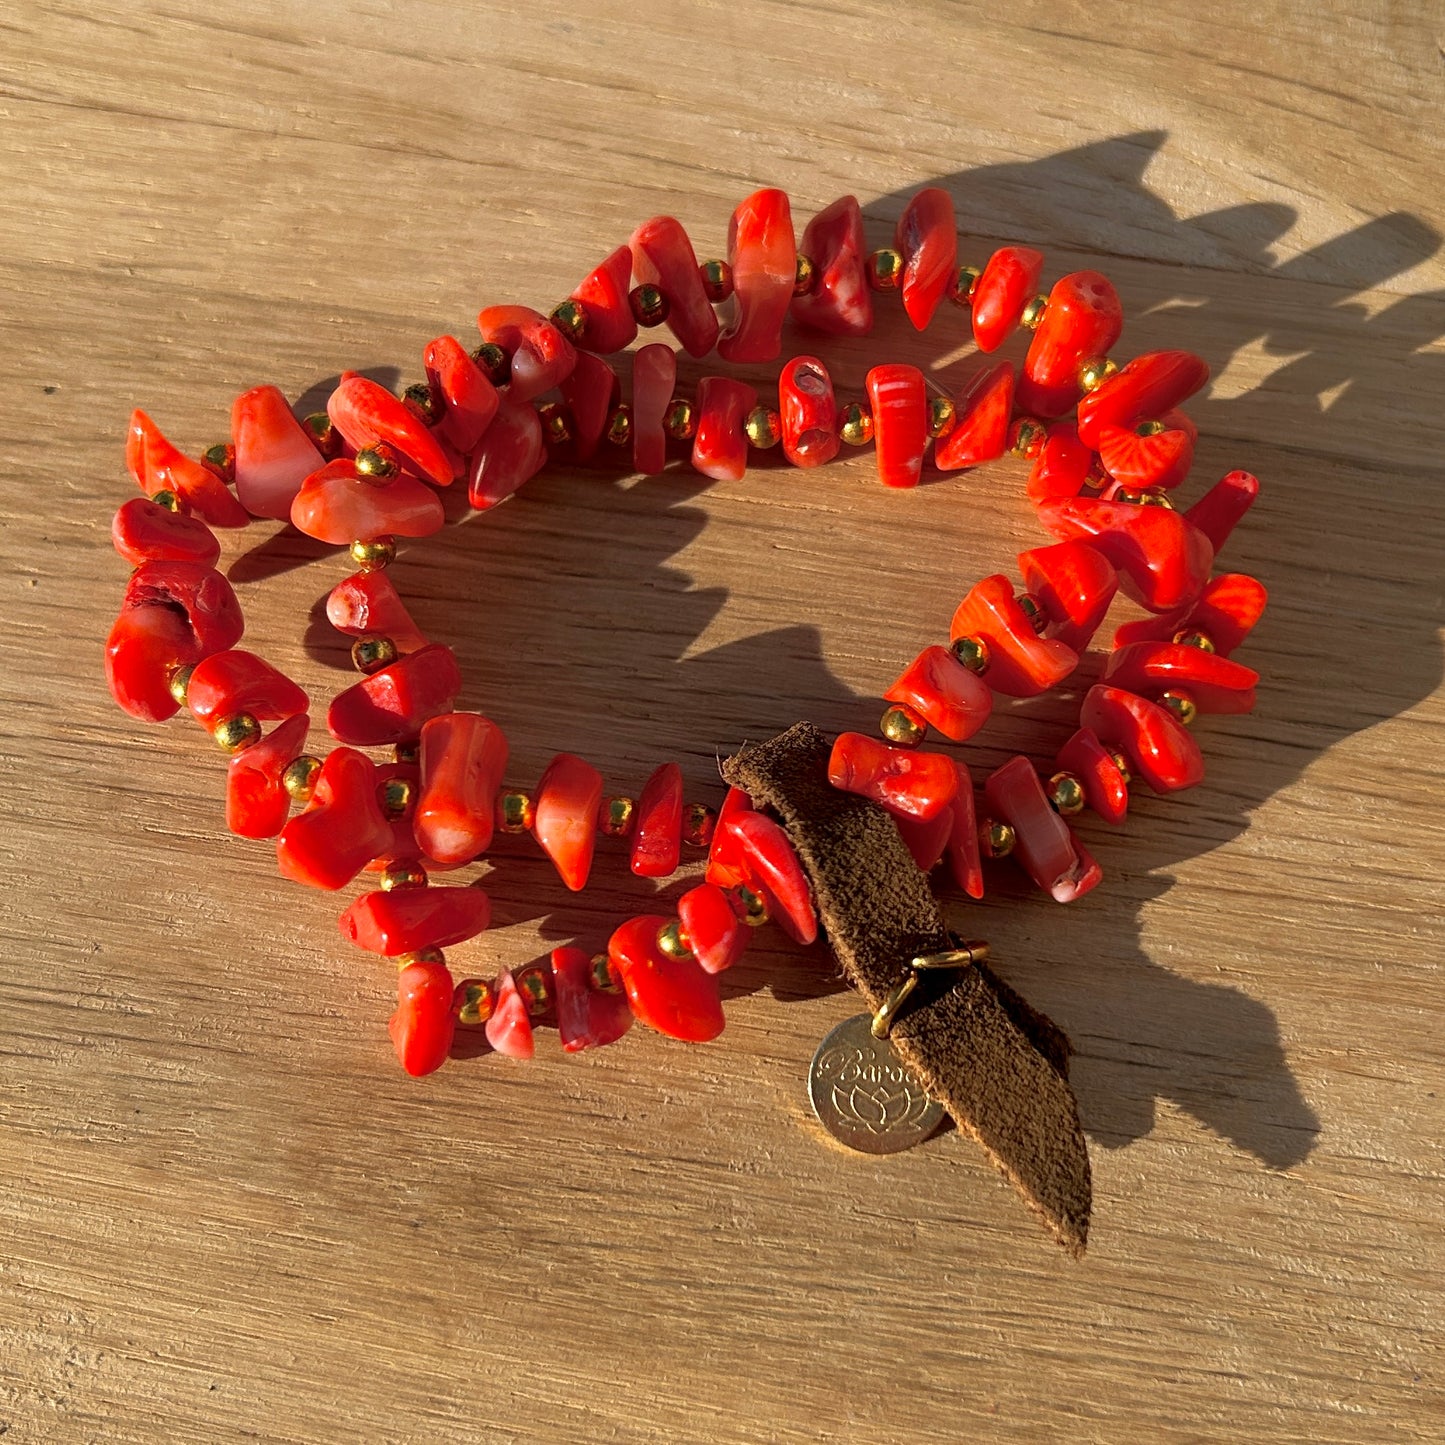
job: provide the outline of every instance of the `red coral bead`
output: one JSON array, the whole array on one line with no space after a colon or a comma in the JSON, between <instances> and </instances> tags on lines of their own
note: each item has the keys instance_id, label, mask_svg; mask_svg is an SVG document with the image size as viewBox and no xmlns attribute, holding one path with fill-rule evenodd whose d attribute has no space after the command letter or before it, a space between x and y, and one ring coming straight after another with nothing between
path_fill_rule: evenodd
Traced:
<instances>
[{"instance_id":1,"label":"red coral bead","mask_svg":"<svg viewBox=\"0 0 1445 1445\"><path fill-rule=\"evenodd\" d=\"M719 322L702 283L695 252L684 228L672 217L662 216L650 219L637 227L630 240L634 275L639 284L652 284L659 288L669 301L667 324L685 350L695 358L706 357L718 340Z\"/></svg>"},{"instance_id":2,"label":"red coral bead","mask_svg":"<svg viewBox=\"0 0 1445 1445\"><path fill-rule=\"evenodd\" d=\"M638 798L635 816L630 857L631 871L638 876L654 878L670 876L678 867L681 854L683 783L681 771L677 763L664 763L649 777Z\"/></svg>"},{"instance_id":3,"label":"red coral bead","mask_svg":"<svg viewBox=\"0 0 1445 1445\"><path fill-rule=\"evenodd\" d=\"M324 460L311 436L296 418L282 391L270 385L253 388L234 399L231 414L231 436L234 447L236 496L245 508L255 516L282 519L290 517L291 506L305 479L322 466Z\"/></svg>"},{"instance_id":4,"label":"red coral bead","mask_svg":"<svg viewBox=\"0 0 1445 1445\"><path fill-rule=\"evenodd\" d=\"M429 719L420 730L420 788L413 824L416 839L427 856L448 864L463 864L486 850L492 840L495 803L508 757L508 744L500 727L478 713L449 712Z\"/></svg>"},{"instance_id":5,"label":"red coral bead","mask_svg":"<svg viewBox=\"0 0 1445 1445\"><path fill-rule=\"evenodd\" d=\"M724 888L730 888L747 881L748 873L743 860L740 838L724 826L730 817L740 812L753 810L752 798L743 790L730 786L715 822L705 875L706 881Z\"/></svg>"},{"instance_id":6,"label":"red coral bead","mask_svg":"<svg viewBox=\"0 0 1445 1445\"><path fill-rule=\"evenodd\" d=\"M920 191L911 199L895 228L895 245L903 260L901 290L904 309L916 330L925 329L946 292L955 279L957 262L957 229L952 199L946 191L935 186Z\"/></svg>"},{"instance_id":7,"label":"red coral bead","mask_svg":"<svg viewBox=\"0 0 1445 1445\"><path fill-rule=\"evenodd\" d=\"M472 453L494 418L500 404L500 394L490 379L457 339L448 334L432 339L423 352L423 362L430 389L440 399L442 412L433 429L436 435L459 455L465 457Z\"/></svg>"},{"instance_id":8,"label":"red coral bead","mask_svg":"<svg viewBox=\"0 0 1445 1445\"><path fill-rule=\"evenodd\" d=\"M143 410L135 409L130 419L126 449L126 463L137 485L150 497L163 490L172 492L211 526L240 527L247 525L250 518L245 508L230 492L218 474L202 463L186 456L167 439Z\"/></svg>"},{"instance_id":9,"label":"red coral bead","mask_svg":"<svg viewBox=\"0 0 1445 1445\"><path fill-rule=\"evenodd\" d=\"M1130 764L1130 772L1142 778L1155 792L1162 793L1184 789L1200 782L1204 775L1203 757L1194 738L1167 709L1124 689L1101 684L1090 689L1081 708L1080 724L1092 730L1106 747L1120 749Z\"/></svg>"},{"instance_id":10,"label":"red coral bead","mask_svg":"<svg viewBox=\"0 0 1445 1445\"><path fill-rule=\"evenodd\" d=\"M1127 487L1169 489L1177 486L1186 479L1193 462L1195 439L1189 430L1172 428L1140 434L1135 428L1107 425L1101 429L1099 444L1101 462L1110 476Z\"/></svg>"},{"instance_id":11,"label":"red coral bead","mask_svg":"<svg viewBox=\"0 0 1445 1445\"><path fill-rule=\"evenodd\" d=\"M750 195L735 209L729 225L728 258L733 278L732 313L717 342L718 352L724 360L735 363L767 362L776 358L781 348L781 328L791 303L796 276L796 246L788 196L782 190L767 187Z\"/></svg>"},{"instance_id":12,"label":"red coral bead","mask_svg":"<svg viewBox=\"0 0 1445 1445\"><path fill-rule=\"evenodd\" d=\"M739 856L751 882L763 888L770 906L768 911L798 943L809 944L816 939L817 927L809 882L795 851L785 831L771 819L756 811L739 810L732 813L721 826L731 832L737 843Z\"/></svg>"},{"instance_id":13,"label":"red coral bead","mask_svg":"<svg viewBox=\"0 0 1445 1445\"><path fill-rule=\"evenodd\" d=\"M1090 728L1084 727L1077 730L1059 751L1056 757L1057 768L1075 775L1082 784L1087 804L1106 821L1116 825L1123 822L1127 812L1128 796L1127 783L1113 757Z\"/></svg>"},{"instance_id":14,"label":"red coral bead","mask_svg":"<svg viewBox=\"0 0 1445 1445\"><path fill-rule=\"evenodd\" d=\"M924 649L883 695L885 700L911 707L939 732L953 741L963 741L978 731L990 717L993 704L993 694L985 682L961 663L950 649L935 644Z\"/></svg>"},{"instance_id":15,"label":"red coral bead","mask_svg":"<svg viewBox=\"0 0 1445 1445\"><path fill-rule=\"evenodd\" d=\"M228 763L226 791L226 817L228 829L238 836L256 839L275 837L286 823L291 801L282 781L284 770L302 751L309 728L309 718L302 712L282 722L257 742L234 755Z\"/></svg>"},{"instance_id":16,"label":"red coral bead","mask_svg":"<svg viewBox=\"0 0 1445 1445\"><path fill-rule=\"evenodd\" d=\"M181 561L213 566L220 554L220 543L210 528L201 519L174 512L144 497L135 497L122 504L115 513L112 524L112 540L116 551L124 559L136 567L148 561Z\"/></svg>"},{"instance_id":17,"label":"red coral bead","mask_svg":"<svg viewBox=\"0 0 1445 1445\"><path fill-rule=\"evenodd\" d=\"M550 761L535 792L533 833L553 862L565 885L572 891L579 891L585 886L592 862L596 838L598 809L603 793L602 774L582 759L569 753L559 753Z\"/></svg>"},{"instance_id":18,"label":"red coral bead","mask_svg":"<svg viewBox=\"0 0 1445 1445\"><path fill-rule=\"evenodd\" d=\"M1083 540L1091 544L1107 557L1120 574L1122 590L1152 612L1168 612L1191 603L1200 594L1208 580L1214 553L1208 537L1178 512L1165 508L1098 499L1072 498L1044 503L1037 511L1044 528L1062 540Z\"/></svg>"},{"instance_id":19,"label":"red coral bead","mask_svg":"<svg viewBox=\"0 0 1445 1445\"><path fill-rule=\"evenodd\" d=\"M636 338L638 326L629 301L633 260L631 246L623 245L611 252L571 293L571 299L582 304L586 317L586 325L581 343L588 351L608 354L624 350Z\"/></svg>"},{"instance_id":20,"label":"red coral bead","mask_svg":"<svg viewBox=\"0 0 1445 1445\"><path fill-rule=\"evenodd\" d=\"M576 459L588 462L596 452L620 392L620 386L616 373L608 363L588 352L579 351L576 364L571 374L559 384L559 390L572 418L573 443Z\"/></svg>"},{"instance_id":21,"label":"red coral bead","mask_svg":"<svg viewBox=\"0 0 1445 1445\"><path fill-rule=\"evenodd\" d=\"M329 545L345 545L354 540L371 540L383 536L426 537L440 530L446 519L440 499L428 485L403 472L378 484L361 477L351 459L342 458L327 464L305 479L291 506L291 522L302 532Z\"/></svg>"},{"instance_id":22,"label":"red coral bead","mask_svg":"<svg viewBox=\"0 0 1445 1445\"><path fill-rule=\"evenodd\" d=\"M704 883L681 895L677 902L678 916L690 948L702 968L711 975L723 972L737 962L746 950L751 929L738 915L724 889L710 883Z\"/></svg>"},{"instance_id":23,"label":"red coral bead","mask_svg":"<svg viewBox=\"0 0 1445 1445\"><path fill-rule=\"evenodd\" d=\"M445 645L432 643L367 676L332 698L327 717L328 729L338 741L356 746L377 746L415 739L427 719L450 712L463 684L453 651Z\"/></svg>"},{"instance_id":24,"label":"red coral bead","mask_svg":"<svg viewBox=\"0 0 1445 1445\"><path fill-rule=\"evenodd\" d=\"M455 1022L451 1008L454 989L452 976L444 964L420 962L405 967L398 974L398 1005L389 1022L388 1029L398 1060L409 1075L419 1077L435 1071L447 1060L454 1038Z\"/></svg>"},{"instance_id":25,"label":"red coral bead","mask_svg":"<svg viewBox=\"0 0 1445 1445\"><path fill-rule=\"evenodd\" d=\"M812 356L798 356L786 363L779 377L779 393L783 452L794 466L807 468L825 464L836 456L841 444L837 431L837 412L833 384L824 363Z\"/></svg>"},{"instance_id":26,"label":"red coral bead","mask_svg":"<svg viewBox=\"0 0 1445 1445\"><path fill-rule=\"evenodd\" d=\"M534 1057L535 1043L529 1008L516 983L512 973L509 969L499 976L496 982L493 1010L485 1025L485 1037L494 1051L507 1057L526 1059Z\"/></svg>"},{"instance_id":27,"label":"red coral bead","mask_svg":"<svg viewBox=\"0 0 1445 1445\"><path fill-rule=\"evenodd\" d=\"M632 430L633 466L644 475L654 475L663 471L666 461L666 434L663 422L676 386L676 357L672 347L663 343L653 343L639 349L633 356L632 384L633 404Z\"/></svg>"},{"instance_id":28,"label":"red coral bead","mask_svg":"<svg viewBox=\"0 0 1445 1445\"><path fill-rule=\"evenodd\" d=\"M376 794L376 768L364 754L342 746L329 753L316 780L311 801L306 810L288 821L277 839L278 866L283 876L307 885L333 891L346 885L372 858L382 853L392 840L392 830L381 810Z\"/></svg>"},{"instance_id":29,"label":"red coral bead","mask_svg":"<svg viewBox=\"0 0 1445 1445\"><path fill-rule=\"evenodd\" d=\"M1077 496L1089 477L1094 457L1091 450L1080 441L1072 423L1059 422L1049 426L1044 444L1032 466L1026 486L1026 493L1030 502L1037 506L1044 502L1060 498Z\"/></svg>"},{"instance_id":30,"label":"red coral bead","mask_svg":"<svg viewBox=\"0 0 1445 1445\"><path fill-rule=\"evenodd\" d=\"M487 895L475 886L446 887L408 886L385 891L378 889L362 894L338 917L341 934L363 949L389 957L433 947L443 948L466 941L485 930L491 917Z\"/></svg>"},{"instance_id":31,"label":"red coral bead","mask_svg":"<svg viewBox=\"0 0 1445 1445\"><path fill-rule=\"evenodd\" d=\"M919 869L927 874L943 856L953 832L954 822L951 805L929 820L900 817L894 818L900 835Z\"/></svg>"},{"instance_id":32,"label":"red coral bead","mask_svg":"<svg viewBox=\"0 0 1445 1445\"><path fill-rule=\"evenodd\" d=\"M957 790L951 806L951 830L944 852L956 884L975 900L983 896L984 886L973 783L966 765L956 760Z\"/></svg>"},{"instance_id":33,"label":"red coral bead","mask_svg":"<svg viewBox=\"0 0 1445 1445\"><path fill-rule=\"evenodd\" d=\"M707 1041L720 1035L725 1024L717 980L695 958L671 959L658 948L657 933L672 920L660 915L644 915L628 920L611 935L608 954L621 978L635 1016L646 1025L670 1037L693 1042Z\"/></svg>"},{"instance_id":34,"label":"red coral bead","mask_svg":"<svg viewBox=\"0 0 1445 1445\"><path fill-rule=\"evenodd\" d=\"M1085 542L1073 541L1025 551L1017 555L1026 592L1038 599L1049 620L1048 634L1078 653L1086 647L1102 621L1119 587L1116 569L1098 549Z\"/></svg>"},{"instance_id":35,"label":"red coral bead","mask_svg":"<svg viewBox=\"0 0 1445 1445\"><path fill-rule=\"evenodd\" d=\"M1240 469L1228 474L1185 512L1186 519L1207 536L1216 554L1222 549L1235 527L1257 498L1260 482L1251 474Z\"/></svg>"},{"instance_id":36,"label":"red coral bead","mask_svg":"<svg viewBox=\"0 0 1445 1445\"><path fill-rule=\"evenodd\" d=\"M745 473L748 447L744 426L745 419L757 402L757 392L753 387L732 378L705 376L699 382L697 396L697 425L691 457L693 467L702 474L720 481L739 481Z\"/></svg>"},{"instance_id":37,"label":"red coral bead","mask_svg":"<svg viewBox=\"0 0 1445 1445\"><path fill-rule=\"evenodd\" d=\"M188 682L186 696L188 708L199 723L209 728L222 718L235 713L249 713L260 721L285 719L308 709L308 698L303 689L268 662L253 653L239 649L231 649L210 655L197 664Z\"/></svg>"},{"instance_id":38,"label":"red coral bead","mask_svg":"<svg viewBox=\"0 0 1445 1445\"><path fill-rule=\"evenodd\" d=\"M934 463L943 471L978 465L1003 455L1006 449L1015 388L1015 374L1012 362L1003 361L977 376L958 401L955 426L935 445Z\"/></svg>"},{"instance_id":39,"label":"red coral bead","mask_svg":"<svg viewBox=\"0 0 1445 1445\"><path fill-rule=\"evenodd\" d=\"M1017 392L1018 405L1025 413L1044 418L1057 417L1072 408L1081 395L1079 372L1085 362L1105 358L1118 339L1123 323L1122 307L1112 284L1098 272L1086 270L1069 274L1058 281L1051 290L1044 315L1029 346Z\"/></svg>"},{"instance_id":40,"label":"red coral bead","mask_svg":"<svg viewBox=\"0 0 1445 1445\"><path fill-rule=\"evenodd\" d=\"M438 485L449 485L454 479L453 463L427 425L385 387L356 372L344 372L327 403L328 416L337 430L353 450L388 445L409 462L418 474Z\"/></svg>"},{"instance_id":41,"label":"red coral bead","mask_svg":"<svg viewBox=\"0 0 1445 1445\"><path fill-rule=\"evenodd\" d=\"M384 570L373 570L354 574L336 585L328 596L326 606L327 619L334 628L347 635L358 636L370 635L390 637L401 654L415 651L427 644L427 639L416 626L396 588Z\"/></svg>"},{"instance_id":42,"label":"red coral bead","mask_svg":"<svg viewBox=\"0 0 1445 1445\"><path fill-rule=\"evenodd\" d=\"M1195 647L1169 642L1137 642L1114 651L1106 663L1102 681L1148 697L1172 689L1184 689L1200 711L1208 713L1247 713L1253 709L1258 672L1222 656Z\"/></svg>"},{"instance_id":43,"label":"red coral bead","mask_svg":"<svg viewBox=\"0 0 1445 1445\"><path fill-rule=\"evenodd\" d=\"M558 1029L563 1049L569 1053L607 1045L621 1038L632 1027L633 1015L625 993L607 991L593 987L591 957L584 949L564 947L552 951L550 958Z\"/></svg>"},{"instance_id":44,"label":"red coral bead","mask_svg":"<svg viewBox=\"0 0 1445 1445\"><path fill-rule=\"evenodd\" d=\"M975 341L981 351L990 353L998 349L1018 325L1025 309L1038 290L1044 259L1042 252L1022 246L1007 246L994 251L974 286L971 299L972 325Z\"/></svg>"},{"instance_id":45,"label":"red coral bead","mask_svg":"<svg viewBox=\"0 0 1445 1445\"><path fill-rule=\"evenodd\" d=\"M836 739L828 764L828 779L834 787L866 797L895 815L929 820L947 807L956 794L959 781L954 762L947 755L922 750L894 748L861 734L845 732Z\"/></svg>"},{"instance_id":46,"label":"red coral bead","mask_svg":"<svg viewBox=\"0 0 1445 1445\"><path fill-rule=\"evenodd\" d=\"M1012 856L1022 865L1036 885L1061 903L1071 902L1094 888L1102 877L1102 870L1051 806L1035 769L1028 759L1018 755L994 771L985 782L984 794L992 814L1011 825L1016 836Z\"/></svg>"},{"instance_id":47,"label":"red coral bead","mask_svg":"<svg viewBox=\"0 0 1445 1445\"><path fill-rule=\"evenodd\" d=\"M874 319L872 293L866 275L866 254L861 211L857 199L849 194L836 200L811 220L804 232L800 250L814 262L815 285L813 291L793 298L791 316L799 325L833 336L865 336L871 331Z\"/></svg>"},{"instance_id":48,"label":"red coral bead","mask_svg":"<svg viewBox=\"0 0 1445 1445\"><path fill-rule=\"evenodd\" d=\"M888 364L872 368L867 374L865 384L873 417L876 457L880 478L886 487L911 488L918 484L929 439L927 399L923 374L912 365Z\"/></svg>"},{"instance_id":49,"label":"red coral bead","mask_svg":"<svg viewBox=\"0 0 1445 1445\"><path fill-rule=\"evenodd\" d=\"M1115 632L1114 644L1117 648L1139 641L1170 641L1179 631L1200 630L1209 637L1218 655L1226 656L1239 646L1260 619L1267 600L1266 590L1256 579L1244 574L1223 574L1209 582L1198 600L1188 607L1164 617L1143 619L1121 625Z\"/></svg>"},{"instance_id":50,"label":"red coral bead","mask_svg":"<svg viewBox=\"0 0 1445 1445\"><path fill-rule=\"evenodd\" d=\"M530 307L515 305L499 305L485 308L478 315L478 326L483 341L500 346L510 359L509 400L514 406L529 401L556 386L569 375L576 363L576 349L552 322Z\"/></svg>"},{"instance_id":51,"label":"red coral bead","mask_svg":"<svg viewBox=\"0 0 1445 1445\"><path fill-rule=\"evenodd\" d=\"M1211 371L1200 357L1184 350L1147 353L1131 360L1113 376L1082 398L1078 404L1078 431L1081 440L1090 448L1099 449L1103 429L1110 426L1132 428L1140 421L1160 419L1207 384Z\"/></svg>"},{"instance_id":52,"label":"red coral bead","mask_svg":"<svg viewBox=\"0 0 1445 1445\"><path fill-rule=\"evenodd\" d=\"M546 460L546 450L540 418L532 406L508 400L503 403L473 455L469 480L469 503L476 510L488 510L511 496L542 468Z\"/></svg>"},{"instance_id":53,"label":"red coral bead","mask_svg":"<svg viewBox=\"0 0 1445 1445\"><path fill-rule=\"evenodd\" d=\"M1038 636L1032 622L1015 597L1012 583L1000 573L978 581L960 603L952 620L950 635L953 641L968 635L984 640L988 656L986 681L993 690L1012 696L1028 697L1047 692L1071 673L1078 663L1077 654L1060 640Z\"/></svg>"}]
</instances>

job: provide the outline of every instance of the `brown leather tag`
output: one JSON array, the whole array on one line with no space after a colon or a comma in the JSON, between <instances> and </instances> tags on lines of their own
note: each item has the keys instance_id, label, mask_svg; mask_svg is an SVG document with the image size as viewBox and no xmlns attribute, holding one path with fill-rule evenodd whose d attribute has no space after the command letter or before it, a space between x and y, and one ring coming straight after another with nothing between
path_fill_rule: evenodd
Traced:
<instances>
[{"instance_id":1,"label":"brown leather tag","mask_svg":"<svg viewBox=\"0 0 1445 1445\"><path fill-rule=\"evenodd\" d=\"M900 1017L890 1037L898 1053L965 1131L975 1138L1066 1250L1078 1258L1085 1250L1091 1205L1090 1165L1074 1096L1067 1081L1068 1039L984 965L973 965L935 985ZM835 789L827 782L828 741L814 725L802 721L766 743L745 746L723 764L723 777L778 813L812 881L820 920L848 980L874 1011L906 974L911 957L954 947L936 901L887 814L869 801Z\"/></svg>"}]
</instances>

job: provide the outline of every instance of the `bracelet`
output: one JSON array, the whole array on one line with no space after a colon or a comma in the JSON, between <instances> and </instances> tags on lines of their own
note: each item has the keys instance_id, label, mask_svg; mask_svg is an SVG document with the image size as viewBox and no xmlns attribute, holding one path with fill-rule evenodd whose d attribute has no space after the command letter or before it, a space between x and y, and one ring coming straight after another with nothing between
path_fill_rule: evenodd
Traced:
<instances>
[{"instance_id":1,"label":"bracelet","mask_svg":"<svg viewBox=\"0 0 1445 1445\"><path fill-rule=\"evenodd\" d=\"M229 756L225 814L232 833L275 840L282 875L334 891L366 870L376 882L340 915L343 935L400 965L391 1039L406 1071L425 1075L446 1061L457 1030L482 1030L495 1052L530 1058L537 1021L554 1022L569 1052L617 1041L636 1018L672 1037L702 1042L724 1027L717 977L743 954L751 928L772 919L802 943L816 938L815 881L774 810L734 786L717 809L685 798L679 766L662 763L635 794L606 796L601 774L579 756L559 753L530 790L506 785L507 739L487 717L454 709L463 682L450 648L421 635L387 573L400 538L424 538L444 525L441 491L461 479L476 510L502 504L553 458L576 464L613 459L652 475L685 443L694 468L719 482L741 478L751 452L778 447L795 467L824 466L844 447L873 445L883 485L913 488L926 464L948 472L1010 455L1030 463L1026 492L1053 543L1020 553L1021 592L1002 574L980 580L958 604L947 642L925 648L886 691L878 737L845 732L830 746L828 781L886 810L920 871L942 863L966 895L983 896L983 859L1012 856L1042 890L1064 903L1097 886L1101 870L1066 821L1087 809L1121 823L1134 778L1163 793L1198 783L1204 764L1190 727L1198 713L1249 711L1258 674L1230 658L1261 615L1266 593L1253 577L1211 574L1216 554L1259 491L1254 477L1235 470L1182 511L1170 496L1189 476L1197 433L1180 406L1209 381L1207 364L1187 351L1158 351L1115 365L1124 312L1112 285L1094 270L1068 274L1040 293L1044 256L1022 245L997 248L981 268L959 264L956 222L948 193L929 187L910 200L891 247L867 251L858 201L844 196L811 220L796 244L787 195L769 188L746 198L730 220L727 260L698 261L686 231L669 216L646 221L548 315L517 304L483 308L478 348L441 335L423 350L425 378L400 397L358 373L344 373L322 412L298 421L280 390L258 386L234 401L230 441L188 458L139 410L129 424L126 465L145 496L123 503L112 522L114 547L134 568L106 648L107 679L118 705L140 720L161 721L186 708ZM494 978L453 979L443 952L482 933L490 916L483 890L429 881L481 857L500 835L531 832L573 891L586 885L598 836L625 840L633 873L659 879L678 870L684 846L707 851L706 879L679 897L674 916L640 915L621 924L603 952L569 946ZM347 548L355 570L332 588L325 609L363 677L330 700L325 723L337 745L323 757L306 753L309 702L302 688L239 643L245 626L212 529L243 527L253 517L287 520L320 542ZM875 299L895 290L920 331L939 314L967 314L979 352L993 354L1018 327L1032 332L1024 362L992 361L959 396L944 395L915 366L876 364L857 399L838 398L824 360L808 351L784 361L771 406L739 378L706 374L691 397L678 393L675 349L657 342L632 350L629 400L608 358L664 322L688 355L750 365L779 358L785 320L819 337L868 335ZM1076 730L1044 771L1015 756L984 779L980 810L968 767L954 754L922 747L930 730L959 744L987 722L994 695L1038 696L1070 677L1119 590L1152 615L1119 627L1100 682L1085 694ZM909 1008L910 984L878 1027Z\"/></svg>"}]
</instances>

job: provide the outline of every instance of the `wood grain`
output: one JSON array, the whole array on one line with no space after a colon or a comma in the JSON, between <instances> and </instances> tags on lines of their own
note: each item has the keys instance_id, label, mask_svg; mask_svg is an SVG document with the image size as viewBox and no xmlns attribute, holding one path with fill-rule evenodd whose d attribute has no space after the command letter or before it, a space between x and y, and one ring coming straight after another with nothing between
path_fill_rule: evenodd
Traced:
<instances>
[{"instance_id":1,"label":"wood grain","mask_svg":"<svg viewBox=\"0 0 1445 1445\"><path fill-rule=\"evenodd\" d=\"M545 6L32 2L2 15L0 522L7 542L0 725L8 888L0 897L0 1426L11 1440L1422 1440L1440 1438L1442 1011L1441 397L1445 390L1438 14L1423 4L1187 5L772 3ZM331 900L281 888L267 849L223 834L220 762L187 727L133 725L105 696L98 652L126 574L108 546L127 411L139 403L189 450L222 436L232 395L263 380L313 398L346 365L412 379L424 341L501 299L550 305L646 215L669 209L714 253L738 198L767 182L789 188L800 219L852 189L881 242L913 188L948 185L975 260L999 237L1047 246L1049 274L1092 263L1117 279L1130 319L1123 350L1187 344L1210 359L1198 474L1247 466L1266 488L1226 560L1263 578L1274 600L1246 656L1266 674L1256 715L1206 725L1207 782L1181 799L1139 799L1124 831L1090 830L1106 884L1067 910L1032 897L1008 875L958 925L989 938L1004 977L1070 1031L1097 1192L1088 1261L1061 1259L985 1163L955 1135L880 1163L830 1149L806 1113L804 1072L815 1041L850 1009L828 956L767 939L737 971L724 1038L694 1050L637 1031L597 1057L460 1061L420 1086L394 1069L385 1035L389 972L341 950ZM815 475L757 468L738 486L551 469L511 505L406 552L394 574L424 628L456 645L474 705L507 729L519 782L565 747L634 788L659 757L678 757L693 793L716 797L716 755L807 716L824 728L869 726L878 689L945 626L960 590L1038 540L1014 464L893 497L861 456ZM227 545L255 646L323 697L342 682L345 656L312 613L341 564L262 524ZM498 926L456 961L486 971L571 937L594 944L646 897L613 853L577 898L522 844L499 849L489 876ZM882 354L960 376L956 320L916 338L892 317L869 342L833 351L845 386ZM1070 727L1069 697L1004 714L965 753L984 768L1015 748L1046 758Z\"/></svg>"}]
</instances>

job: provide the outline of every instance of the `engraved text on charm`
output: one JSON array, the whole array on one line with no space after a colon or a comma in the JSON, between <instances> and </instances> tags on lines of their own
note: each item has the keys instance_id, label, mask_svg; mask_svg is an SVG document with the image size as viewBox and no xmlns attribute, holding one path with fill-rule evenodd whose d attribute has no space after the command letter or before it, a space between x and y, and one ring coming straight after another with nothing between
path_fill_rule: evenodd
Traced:
<instances>
[{"instance_id":1,"label":"engraved text on charm","mask_svg":"<svg viewBox=\"0 0 1445 1445\"><path fill-rule=\"evenodd\" d=\"M861 1014L842 1021L822 1040L813 1057L809 1079L810 1098L819 1120L832 1135L848 1147L867 1153L890 1153L909 1148L927 1138L943 1120L944 1108L927 1095L922 1085L887 1040L873 1037L871 1015Z\"/></svg>"}]
</instances>

